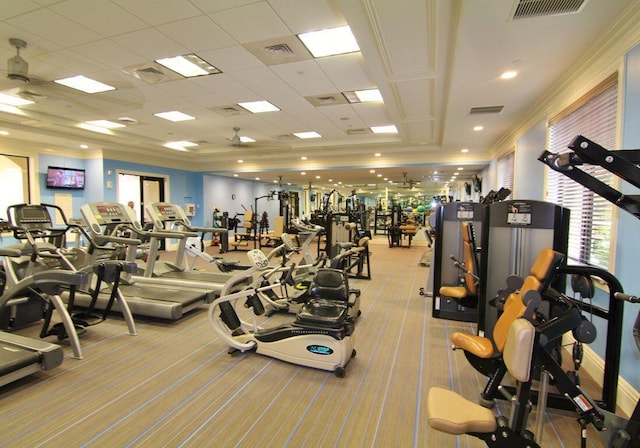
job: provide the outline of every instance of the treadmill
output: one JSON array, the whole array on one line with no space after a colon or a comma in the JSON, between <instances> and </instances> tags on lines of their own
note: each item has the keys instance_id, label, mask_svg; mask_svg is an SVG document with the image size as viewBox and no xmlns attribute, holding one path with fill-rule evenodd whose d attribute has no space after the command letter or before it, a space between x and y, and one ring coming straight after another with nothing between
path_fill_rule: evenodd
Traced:
<instances>
[{"instance_id":1,"label":"treadmill","mask_svg":"<svg viewBox=\"0 0 640 448\"><path fill-rule=\"evenodd\" d=\"M181 318L188 312L199 307L203 304L213 300L213 290L205 285L173 286L151 281L138 282L142 277L127 274L122 276L119 289L126 298L129 307L134 315L144 316L175 321ZM127 253L126 257L128 262L136 262L137 247L141 244L141 239L175 237L172 233L150 232L144 230L131 209L121 204L112 202L95 202L81 206L81 212L87 223L91 236L99 246L109 244L125 246ZM99 294L96 308L103 309L108 304L109 292ZM75 303L80 306L88 306L90 298L78 296ZM113 307L113 311L120 311L116 303ZM94 261L98 253L92 254Z\"/></svg>"},{"instance_id":2,"label":"treadmill","mask_svg":"<svg viewBox=\"0 0 640 448\"><path fill-rule=\"evenodd\" d=\"M62 364L64 357L63 349L59 345L6 332L0 330L0 387L43 370L50 370ZM43 293L52 288L57 290L61 286L78 286L85 280L86 274L57 270L48 270L36 273L3 290L0 299L0 316L3 316L3 324L11 313L11 308L26 300L32 290L39 290ZM0 249L0 255L7 256L15 256L16 249Z\"/></svg>"},{"instance_id":3,"label":"treadmill","mask_svg":"<svg viewBox=\"0 0 640 448\"><path fill-rule=\"evenodd\" d=\"M166 202L159 202L146 205L146 211L153 221L154 227L154 232L169 233L168 238L178 238L178 246L173 263L156 261L160 241L154 241L155 237L152 237L148 258L143 278L137 280L141 282L156 281L166 285L185 287L204 284L213 289L215 298L219 296L224 284L233 277L235 273L223 272L209 272L184 269L184 257L187 238L199 237L198 232L211 232L217 230L213 228L193 226L182 208L178 205Z\"/></svg>"}]
</instances>

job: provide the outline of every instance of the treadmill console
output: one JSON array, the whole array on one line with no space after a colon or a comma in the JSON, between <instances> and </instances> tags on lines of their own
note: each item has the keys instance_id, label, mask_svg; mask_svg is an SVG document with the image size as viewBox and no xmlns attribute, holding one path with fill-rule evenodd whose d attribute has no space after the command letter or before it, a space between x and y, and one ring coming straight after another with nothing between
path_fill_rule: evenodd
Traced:
<instances>
[{"instance_id":1,"label":"treadmill console","mask_svg":"<svg viewBox=\"0 0 640 448\"><path fill-rule=\"evenodd\" d=\"M156 229L164 229L164 222L168 222L182 221L186 226L190 226L191 224L183 209L179 206L175 204L164 202L156 202L158 203L153 203L147 206L147 210L152 218Z\"/></svg>"},{"instance_id":2,"label":"treadmill console","mask_svg":"<svg viewBox=\"0 0 640 448\"><path fill-rule=\"evenodd\" d=\"M253 249L248 252L248 255L251 265L256 267L257 269L262 270L266 269L269 265L269 261L265 255L261 250L257 249Z\"/></svg>"},{"instance_id":3,"label":"treadmill console","mask_svg":"<svg viewBox=\"0 0 640 448\"><path fill-rule=\"evenodd\" d=\"M127 224L133 226L135 229L142 230L142 227L135 217L133 210L122 204L109 202L99 202L82 205L81 211L92 232L97 235L103 235L107 226L115 224Z\"/></svg>"}]
</instances>

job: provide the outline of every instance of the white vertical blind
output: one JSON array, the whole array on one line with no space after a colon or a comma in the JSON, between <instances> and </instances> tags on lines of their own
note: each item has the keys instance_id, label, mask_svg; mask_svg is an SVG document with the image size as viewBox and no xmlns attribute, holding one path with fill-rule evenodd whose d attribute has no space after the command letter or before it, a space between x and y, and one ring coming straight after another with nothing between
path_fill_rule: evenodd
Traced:
<instances>
[{"instance_id":1,"label":"white vertical blind","mask_svg":"<svg viewBox=\"0 0 640 448\"><path fill-rule=\"evenodd\" d=\"M497 164L497 172L498 188L505 188L511 190L513 193L514 185L514 174L515 152L511 152L505 156L498 159ZM514 198L512 193L505 199L510 199Z\"/></svg>"},{"instance_id":2,"label":"white vertical blind","mask_svg":"<svg viewBox=\"0 0 640 448\"><path fill-rule=\"evenodd\" d=\"M561 173L550 171L548 181L547 200L571 209L570 230L568 256L572 261L596 266L608 269L610 260L610 243L612 219L612 205L604 199ZM579 101L566 112L551 120L549 126L549 152L560 153L569 151L567 145L578 135L582 135L608 149L615 149L615 143L617 112L617 76L611 76ZM615 177L602 167L591 165L581 165L580 169L611 186Z\"/></svg>"}]
</instances>

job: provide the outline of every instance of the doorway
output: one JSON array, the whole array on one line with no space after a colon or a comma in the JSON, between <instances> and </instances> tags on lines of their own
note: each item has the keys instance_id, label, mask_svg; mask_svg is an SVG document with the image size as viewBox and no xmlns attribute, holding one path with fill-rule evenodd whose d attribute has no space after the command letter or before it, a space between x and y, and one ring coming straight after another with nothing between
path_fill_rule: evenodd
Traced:
<instances>
[{"instance_id":1,"label":"doorway","mask_svg":"<svg viewBox=\"0 0 640 448\"><path fill-rule=\"evenodd\" d=\"M119 173L118 178L118 198L119 202L128 204L134 209L136 216L142 225L152 221L145 210L145 203L161 202L165 201L165 178L146 175L141 175L125 173Z\"/></svg>"}]
</instances>

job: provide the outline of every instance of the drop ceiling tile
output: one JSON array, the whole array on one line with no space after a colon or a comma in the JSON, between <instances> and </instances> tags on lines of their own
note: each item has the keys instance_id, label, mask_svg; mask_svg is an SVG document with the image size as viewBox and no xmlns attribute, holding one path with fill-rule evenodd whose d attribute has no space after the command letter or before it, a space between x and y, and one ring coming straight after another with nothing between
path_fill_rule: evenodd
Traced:
<instances>
[{"instance_id":1,"label":"drop ceiling tile","mask_svg":"<svg viewBox=\"0 0 640 448\"><path fill-rule=\"evenodd\" d=\"M302 96L310 96L337 91L337 88L322 70L315 61L304 61L294 63L271 66L271 70L275 73Z\"/></svg>"},{"instance_id":2,"label":"drop ceiling tile","mask_svg":"<svg viewBox=\"0 0 640 448\"><path fill-rule=\"evenodd\" d=\"M108 37L141 29L148 27L147 23L108 0L91 0L90 2L85 0L67 0L49 7L55 11L79 24L84 26L94 31L102 36Z\"/></svg>"},{"instance_id":3,"label":"drop ceiling tile","mask_svg":"<svg viewBox=\"0 0 640 448\"><path fill-rule=\"evenodd\" d=\"M82 44L90 41L99 39L100 35L48 9L43 8L9 19L7 22L17 27L31 30L35 34L54 43L63 47L69 47Z\"/></svg>"},{"instance_id":4,"label":"drop ceiling tile","mask_svg":"<svg viewBox=\"0 0 640 448\"><path fill-rule=\"evenodd\" d=\"M235 79L246 87L251 88L257 86L273 86L283 84L283 81L277 75L267 68L259 68L235 72L233 73L234 79Z\"/></svg>"},{"instance_id":5,"label":"drop ceiling tile","mask_svg":"<svg viewBox=\"0 0 640 448\"><path fill-rule=\"evenodd\" d=\"M169 1L151 0L112 0L112 1L150 25L155 26L201 15L201 11L187 0L173 0Z\"/></svg>"},{"instance_id":6,"label":"drop ceiling tile","mask_svg":"<svg viewBox=\"0 0 640 448\"><path fill-rule=\"evenodd\" d=\"M210 15L210 17L230 35L242 44L256 41L260 41L290 34L291 32L280 18L266 2L257 3L221 11Z\"/></svg>"},{"instance_id":7,"label":"drop ceiling tile","mask_svg":"<svg viewBox=\"0 0 640 448\"><path fill-rule=\"evenodd\" d=\"M256 0L190 0L191 3L204 13L208 14L229 9L240 6L251 4L256 2Z\"/></svg>"},{"instance_id":8,"label":"drop ceiling tile","mask_svg":"<svg viewBox=\"0 0 640 448\"><path fill-rule=\"evenodd\" d=\"M40 5L30 0L14 1L16 0L0 0L0 20L5 20L34 10L40 8Z\"/></svg>"},{"instance_id":9,"label":"drop ceiling tile","mask_svg":"<svg viewBox=\"0 0 640 448\"><path fill-rule=\"evenodd\" d=\"M60 50L44 54L35 59L30 69L31 74L37 77L41 77L48 80L58 79L63 77L81 74L89 77L93 73L105 70L107 66L87 58L72 50ZM41 62L50 67L50 70L42 70L34 63L37 61Z\"/></svg>"},{"instance_id":10,"label":"drop ceiling tile","mask_svg":"<svg viewBox=\"0 0 640 448\"><path fill-rule=\"evenodd\" d=\"M228 47L237 43L212 20L205 16L199 16L158 26L157 29L186 48L193 52Z\"/></svg>"},{"instance_id":11,"label":"drop ceiling tile","mask_svg":"<svg viewBox=\"0 0 640 448\"><path fill-rule=\"evenodd\" d=\"M368 76L361 53L357 52L348 54L321 58L316 60L319 66L333 82L339 91L346 91L378 87Z\"/></svg>"},{"instance_id":12,"label":"drop ceiling tile","mask_svg":"<svg viewBox=\"0 0 640 448\"><path fill-rule=\"evenodd\" d=\"M151 61L164 57L169 57L188 53L186 48L155 29L149 28L112 37L112 40L130 50L146 58Z\"/></svg>"},{"instance_id":13,"label":"drop ceiling tile","mask_svg":"<svg viewBox=\"0 0 640 448\"><path fill-rule=\"evenodd\" d=\"M326 0L298 0L294 1L286 0L270 0L269 4L287 25L294 34L336 27L345 25L346 21L339 8L334 2Z\"/></svg>"},{"instance_id":14,"label":"drop ceiling tile","mask_svg":"<svg viewBox=\"0 0 640 448\"><path fill-rule=\"evenodd\" d=\"M265 66L250 53L241 46L236 45L228 47L209 51L203 51L199 53L199 56L223 72L231 73L234 72L260 68Z\"/></svg>"},{"instance_id":15,"label":"drop ceiling tile","mask_svg":"<svg viewBox=\"0 0 640 448\"><path fill-rule=\"evenodd\" d=\"M122 69L128 66L141 63L147 61L142 56L129 50L121 45L109 39L103 39L96 41L74 47L73 51L87 58L95 61L100 64L115 68Z\"/></svg>"}]
</instances>

